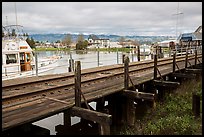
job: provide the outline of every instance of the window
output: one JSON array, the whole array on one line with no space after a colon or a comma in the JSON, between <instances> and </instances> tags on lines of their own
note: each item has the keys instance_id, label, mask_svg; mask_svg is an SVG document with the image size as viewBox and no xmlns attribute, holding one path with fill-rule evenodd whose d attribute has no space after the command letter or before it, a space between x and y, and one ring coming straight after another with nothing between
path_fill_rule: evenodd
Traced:
<instances>
[{"instance_id":1,"label":"window","mask_svg":"<svg viewBox=\"0 0 204 137\"><path fill-rule=\"evenodd\" d=\"M17 54L7 54L6 57L6 64L17 63Z\"/></svg>"}]
</instances>

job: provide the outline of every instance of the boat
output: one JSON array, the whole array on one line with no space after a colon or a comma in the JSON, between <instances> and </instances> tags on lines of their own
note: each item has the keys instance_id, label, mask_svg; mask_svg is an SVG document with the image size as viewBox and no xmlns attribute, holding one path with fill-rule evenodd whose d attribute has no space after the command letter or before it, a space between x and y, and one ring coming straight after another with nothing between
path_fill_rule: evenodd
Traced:
<instances>
[{"instance_id":1,"label":"boat","mask_svg":"<svg viewBox=\"0 0 204 137\"><path fill-rule=\"evenodd\" d=\"M29 45L26 41L27 37L26 36L24 32L23 34L23 26L19 25L10 25L6 26L2 26L2 35L3 33L2 40L2 78L5 76L12 75L16 73L22 72L29 71L33 70L35 66L34 56L33 55L33 51Z\"/></svg>"},{"instance_id":2,"label":"boat","mask_svg":"<svg viewBox=\"0 0 204 137\"><path fill-rule=\"evenodd\" d=\"M55 55L48 57L36 59L38 60L37 62L35 58L34 54L36 54L30 46L26 41L27 37L23 31L23 26L19 25L9 25L7 26L2 26L2 35L3 33L2 40L2 80L12 79L22 77L34 76L52 69L57 66L56 62L63 57L56 55ZM37 65L36 66L36 61L37 63Z\"/></svg>"}]
</instances>

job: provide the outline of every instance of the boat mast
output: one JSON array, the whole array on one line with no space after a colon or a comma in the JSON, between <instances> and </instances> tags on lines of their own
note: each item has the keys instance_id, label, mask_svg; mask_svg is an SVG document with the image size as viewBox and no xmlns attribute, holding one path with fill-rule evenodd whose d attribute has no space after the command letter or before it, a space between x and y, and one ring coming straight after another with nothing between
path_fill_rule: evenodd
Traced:
<instances>
[{"instance_id":1,"label":"boat mast","mask_svg":"<svg viewBox=\"0 0 204 137\"><path fill-rule=\"evenodd\" d=\"M17 13L16 6L16 2L14 2L15 6L15 11L16 21L16 25L18 25L17 18Z\"/></svg>"},{"instance_id":2,"label":"boat mast","mask_svg":"<svg viewBox=\"0 0 204 137\"><path fill-rule=\"evenodd\" d=\"M179 3L178 1L177 9L177 13L176 14L172 14L177 16L176 21L176 37L177 39L177 35L178 25L178 21L179 17L178 16L184 13L180 12L179 11Z\"/></svg>"}]
</instances>

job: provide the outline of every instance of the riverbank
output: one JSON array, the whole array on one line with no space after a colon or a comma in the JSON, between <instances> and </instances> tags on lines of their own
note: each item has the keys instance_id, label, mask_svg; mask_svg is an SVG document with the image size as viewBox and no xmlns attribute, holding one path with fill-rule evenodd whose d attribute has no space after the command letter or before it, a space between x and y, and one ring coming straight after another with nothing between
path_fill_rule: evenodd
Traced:
<instances>
[{"instance_id":1,"label":"riverbank","mask_svg":"<svg viewBox=\"0 0 204 137\"><path fill-rule=\"evenodd\" d=\"M93 49L88 49L85 51L102 51L115 52L119 51L120 52L129 52L133 50L129 48L91 48ZM67 51L74 50L76 49L68 48L56 48L49 47L45 48L36 48L35 51Z\"/></svg>"},{"instance_id":2,"label":"riverbank","mask_svg":"<svg viewBox=\"0 0 204 137\"><path fill-rule=\"evenodd\" d=\"M198 80L191 80L185 81L174 91L165 95L165 98L163 102L157 102L157 106L154 110L149 108L143 117L139 119L138 117L136 121L135 122L135 126L133 127L123 126L121 130L117 133L115 134L126 135L202 135L202 76L200 76ZM200 113L200 117L196 119L193 115L192 110L192 93L195 93L200 96L201 102Z\"/></svg>"}]
</instances>

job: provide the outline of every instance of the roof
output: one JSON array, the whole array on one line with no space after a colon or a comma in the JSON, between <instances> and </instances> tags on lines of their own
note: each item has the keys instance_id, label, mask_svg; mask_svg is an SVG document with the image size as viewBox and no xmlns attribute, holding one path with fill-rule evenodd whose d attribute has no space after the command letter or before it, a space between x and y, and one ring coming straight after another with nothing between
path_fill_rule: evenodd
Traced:
<instances>
[{"instance_id":1,"label":"roof","mask_svg":"<svg viewBox=\"0 0 204 137\"><path fill-rule=\"evenodd\" d=\"M187 41L202 40L202 26L199 26L196 30L195 32L189 33L185 33L181 34L178 38L178 40Z\"/></svg>"}]
</instances>

